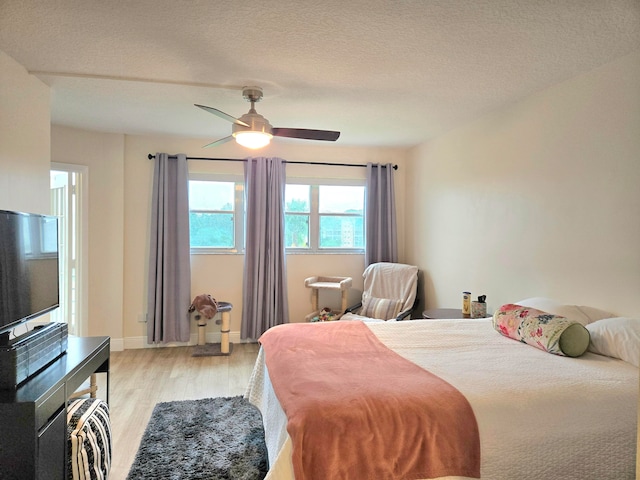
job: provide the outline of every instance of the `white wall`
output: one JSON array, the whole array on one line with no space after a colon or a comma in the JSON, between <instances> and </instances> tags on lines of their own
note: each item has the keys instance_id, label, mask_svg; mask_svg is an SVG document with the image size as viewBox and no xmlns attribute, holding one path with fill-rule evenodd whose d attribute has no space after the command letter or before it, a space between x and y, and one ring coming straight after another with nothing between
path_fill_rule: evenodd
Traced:
<instances>
[{"instance_id":1,"label":"white wall","mask_svg":"<svg viewBox=\"0 0 640 480\"><path fill-rule=\"evenodd\" d=\"M49 160L50 135L50 88L36 78L28 74L26 70L5 53L0 50L0 210L10 210L46 214L50 213ZM25 325L15 331L16 336L27 331L29 326ZM48 321L50 315L46 314L37 320Z\"/></svg>"},{"instance_id":2,"label":"white wall","mask_svg":"<svg viewBox=\"0 0 640 480\"><path fill-rule=\"evenodd\" d=\"M462 289L489 296L490 307L531 295L549 295L563 301L593 305L622 314L639 315L637 299L640 282L640 54L634 54L559 85L414 149L406 163L404 151L305 147L293 144L270 148L264 155L278 155L290 159L343 162L391 162L400 164L396 182L400 231L401 261L418 265L424 272L423 290L429 306L459 306ZM50 141L50 89L0 50L0 209L49 212L50 146L56 161L90 166L90 246L90 335L109 334L113 343L141 345L145 329L136 319L145 309L147 223L151 165L145 154L162 151L200 156L244 156L231 145L203 152L200 140L147 137L128 137L55 127ZM356 289L363 285L357 276L365 264L360 256L317 257L295 256L289 260L289 290L292 318L298 318L308 311L309 293L301 284L305 276L316 274L353 275ZM220 256L193 259L193 293L207 290L233 303L232 331L239 332L241 269L241 256ZM306 170L295 175L337 175L337 166L325 171ZM214 168L193 163L194 170Z\"/></svg>"},{"instance_id":3,"label":"white wall","mask_svg":"<svg viewBox=\"0 0 640 480\"><path fill-rule=\"evenodd\" d=\"M212 149L202 150L203 140L168 137L140 136L126 136L124 160L124 206L123 335L125 348L138 348L146 345L146 325L138 320L146 314L148 247L148 232L153 164L146 155L159 152L182 153L195 157L244 158L251 154L232 143ZM311 308L309 289L304 288L304 278L314 275L353 276L354 289L349 293L354 302L361 296L364 255L289 255L287 259L287 278L291 321L302 321ZM277 156L290 160L343 163L389 162L400 165L396 175L396 187L398 191L399 230L403 232L403 194L405 177L404 166L406 149L390 149L345 148L338 145L319 146L309 142L277 139L272 145L260 152L260 156ZM216 299L233 303L231 315L231 339L238 342L242 315L242 282L244 257L240 255L193 255L192 260L192 297L202 293L211 293ZM287 165L287 175L299 177L364 178L366 170L362 168ZM189 172L206 173L233 173L242 175L243 169L242 163L201 161L189 161ZM337 308L340 304L339 297L323 295L321 301ZM209 325L207 330L213 341L220 327ZM401 259L404 252L404 237L401 233L399 240ZM196 341L197 327L192 321L192 340Z\"/></svg>"},{"instance_id":4,"label":"white wall","mask_svg":"<svg viewBox=\"0 0 640 480\"><path fill-rule=\"evenodd\" d=\"M504 303L534 296L548 296L566 303L589 305L628 315L640 315L640 103L640 52L619 59L591 72L550 88L464 127L450 132L413 150L408 161L406 217L414 220L407 223L407 258L424 272L424 289L428 307L461 307L461 291L470 290L473 296L487 294L490 311Z\"/></svg>"},{"instance_id":5,"label":"white wall","mask_svg":"<svg viewBox=\"0 0 640 480\"><path fill-rule=\"evenodd\" d=\"M0 50L0 209L21 211L46 214L50 213L49 173L50 157L50 88L36 78L28 74L24 68Z\"/></svg>"},{"instance_id":6,"label":"white wall","mask_svg":"<svg viewBox=\"0 0 640 480\"><path fill-rule=\"evenodd\" d=\"M52 129L51 156L53 162L83 165L88 167L88 227L88 264L87 268L88 280L88 335L107 335L111 337L113 349L122 348L123 328L122 318L123 304L124 213L124 135L93 132L53 125Z\"/></svg>"}]
</instances>

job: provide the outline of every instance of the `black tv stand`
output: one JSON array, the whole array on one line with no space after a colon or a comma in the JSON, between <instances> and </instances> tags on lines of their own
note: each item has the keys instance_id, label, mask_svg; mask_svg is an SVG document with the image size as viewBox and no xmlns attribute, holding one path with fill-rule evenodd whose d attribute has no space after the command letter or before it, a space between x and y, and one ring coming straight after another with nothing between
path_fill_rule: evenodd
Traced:
<instances>
[{"instance_id":1,"label":"black tv stand","mask_svg":"<svg viewBox=\"0 0 640 480\"><path fill-rule=\"evenodd\" d=\"M67 351L44 369L28 379L15 390L0 390L0 471L3 479L64 480L66 471L67 445L66 416L66 405L69 398L91 374L103 372L107 374L106 399L108 404L109 386L110 337L77 337L69 336Z\"/></svg>"}]
</instances>

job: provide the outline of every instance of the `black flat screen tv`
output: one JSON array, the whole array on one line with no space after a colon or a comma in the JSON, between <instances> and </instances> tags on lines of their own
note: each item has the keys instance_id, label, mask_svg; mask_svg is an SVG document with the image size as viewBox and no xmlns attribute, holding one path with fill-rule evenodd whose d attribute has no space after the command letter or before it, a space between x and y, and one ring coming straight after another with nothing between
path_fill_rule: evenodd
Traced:
<instances>
[{"instance_id":1,"label":"black flat screen tv","mask_svg":"<svg viewBox=\"0 0 640 480\"><path fill-rule=\"evenodd\" d=\"M0 210L0 334L5 334L20 324L59 307L59 282L58 263L59 259L58 220L55 216Z\"/></svg>"}]
</instances>

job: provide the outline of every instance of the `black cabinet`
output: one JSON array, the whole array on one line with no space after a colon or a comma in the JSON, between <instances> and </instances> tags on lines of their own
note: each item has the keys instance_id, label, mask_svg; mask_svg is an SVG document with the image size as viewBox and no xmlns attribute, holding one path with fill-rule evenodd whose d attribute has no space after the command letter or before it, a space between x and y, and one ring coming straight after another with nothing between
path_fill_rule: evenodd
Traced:
<instances>
[{"instance_id":1,"label":"black cabinet","mask_svg":"<svg viewBox=\"0 0 640 480\"><path fill-rule=\"evenodd\" d=\"M103 372L107 373L107 403L109 383L109 355L110 341L109 337L73 337L69 336L67 352L42 371L28 379L15 390L0 390L0 478L22 480L61 480L65 478L67 441L66 422L66 401L92 373Z\"/></svg>"},{"instance_id":2,"label":"black cabinet","mask_svg":"<svg viewBox=\"0 0 640 480\"><path fill-rule=\"evenodd\" d=\"M64 480L65 476L65 442L60 442L60 438L66 436L66 410L62 408L55 415L50 422L46 424L38 434L37 468L36 466L37 478L46 478L52 480Z\"/></svg>"}]
</instances>

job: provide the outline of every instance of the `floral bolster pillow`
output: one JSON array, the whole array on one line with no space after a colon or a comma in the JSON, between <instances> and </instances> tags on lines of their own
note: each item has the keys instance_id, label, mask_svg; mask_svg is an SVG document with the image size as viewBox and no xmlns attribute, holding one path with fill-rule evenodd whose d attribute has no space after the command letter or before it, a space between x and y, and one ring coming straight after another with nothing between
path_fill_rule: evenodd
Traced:
<instances>
[{"instance_id":1,"label":"floral bolster pillow","mask_svg":"<svg viewBox=\"0 0 640 480\"><path fill-rule=\"evenodd\" d=\"M505 304L494 313L493 320L493 326L501 334L553 354L574 357L582 355L588 348L590 339L589 332L582 324L564 317L555 315L531 308L515 304Z\"/></svg>"}]
</instances>

